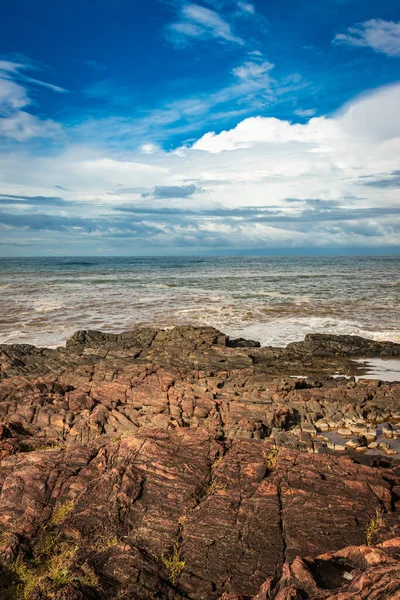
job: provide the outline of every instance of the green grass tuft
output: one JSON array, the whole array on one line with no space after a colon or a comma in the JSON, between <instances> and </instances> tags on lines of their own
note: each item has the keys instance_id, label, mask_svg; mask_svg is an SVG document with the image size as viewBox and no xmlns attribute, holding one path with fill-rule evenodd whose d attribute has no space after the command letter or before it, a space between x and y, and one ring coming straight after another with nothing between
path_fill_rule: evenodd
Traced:
<instances>
[{"instance_id":1,"label":"green grass tuft","mask_svg":"<svg viewBox=\"0 0 400 600\"><path fill-rule=\"evenodd\" d=\"M169 579L174 586L177 581L185 567L185 562L181 560L180 553L180 548L178 543L175 543L172 553L168 555L161 554L161 561L165 566L168 572Z\"/></svg>"},{"instance_id":2,"label":"green grass tuft","mask_svg":"<svg viewBox=\"0 0 400 600\"><path fill-rule=\"evenodd\" d=\"M276 446L272 446L269 452L265 457L265 465L268 471L271 472L275 470L278 464L280 449Z\"/></svg>"},{"instance_id":3,"label":"green grass tuft","mask_svg":"<svg viewBox=\"0 0 400 600\"><path fill-rule=\"evenodd\" d=\"M383 524L383 508L376 508L375 516L370 519L367 524L366 531L366 545L369 546L371 545L372 538L374 534Z\"/></svg>"},{"instance_id":4,"label":"green grass tuft","mask_svg":"<svg viewBox=\"0 0 400 600\"><path fill-rule=\"evenodd\" d=\"M61 524L65 520L69 513L73 510L74 506L74 502L72 500L64 503L55 508L53 511L52 517L50 521L50 525L57 526Z\"/></svg>"}]
</instances>

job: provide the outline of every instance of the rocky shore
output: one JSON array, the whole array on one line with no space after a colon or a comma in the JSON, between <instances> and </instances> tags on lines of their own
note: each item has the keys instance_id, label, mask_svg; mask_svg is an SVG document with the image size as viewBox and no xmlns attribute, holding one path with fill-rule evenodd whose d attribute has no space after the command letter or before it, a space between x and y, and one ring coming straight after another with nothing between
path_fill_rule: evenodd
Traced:
<instances>
[{"instance_id":1,"label":"rocky shore","mask_svg":"<svg viewBox=\"0 0 400 600\"><path fill-rule=\"evenodd\" d=\"M161 599L190 600L389 599L400 598L400 468L397 425L400 421L400 383L366 379L362 358L400 359L400 344L373 341L351 336L308 335L303 342L289 344L286 348L260 347L255 341L232 339L210 327L184 327L165 330L144 328L117 335L81 330L68 340L65 348L46 349L25 345L0 345L0 598L6 600Z\"/></svg>"}]
</instances>

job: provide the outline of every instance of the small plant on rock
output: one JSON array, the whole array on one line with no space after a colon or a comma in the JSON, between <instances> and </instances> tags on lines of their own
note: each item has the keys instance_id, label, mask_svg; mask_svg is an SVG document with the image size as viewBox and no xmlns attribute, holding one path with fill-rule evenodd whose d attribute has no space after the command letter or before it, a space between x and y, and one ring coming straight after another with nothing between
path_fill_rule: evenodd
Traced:
<instances>
[{"instance_id":1,"label":"small plant on rock","mask_svg":"<svg viewBox=\"0 0 400 600\"><path fill-rule=\"evenodd\" d=\"M85 585L92 588L98 588L99 586L99 580L95 572L92 567L90 567L86 562L81 568L84 573L84 577L80 577L80 581Z\"/></svg>"},{"instance_id":2,"label":"small plant on rock","mask_svg":"<svg viewBox=\"0 0 400 600\"><path fill-rule=\"evenodd\" d=\"M180 547L178 542L176 542L173 549L172 553L168 555L162 554L161 559L167 570L169 579L173 585L175 585L183 570L185 566L185 562L181 560L180 553Z\"/></svg>"},{"instance_id":3,"label":"small plant on rock","mask_svg":"<svg viewBox=\"0 0 400 600\"><path fill-rule=\"evenodd\" d=\"M74 502L71 500L59 505L59 506L54 509L50 523L52 525L56 526L61 524L65 520L69 513L73 510L74 506Z\"/></svg>"},{"instance_id":4,"label":"small plant on rock","mask_svg":"<svg viewBox=\"0 0 400 600\"><path fill-rule=\"evenodd\" d=\"M59 588L64 586L73 581L73 576L71 570L72 564L77 551L77 546L67 546L40 564L29 563L18 557L15 562L7 566L5 574L5 581L0 581L0 594L4 593L1 598L13 600L28 600L34 590L43 590L49 586ZM6 584L6 590L2 584Z\"/></svg>"},{"instance_id":5,"label":"small plant on rock","mask_svg":"<svg viewBox=\"0 0 400 600\"><path fill-rule=\"evenodd\" d=\"M367 524L366 531L366 545L369 546L371 545L372 538L374 534L383 524L383 508L376 508L375 516L370 519Z\"/></svg>"},{"instance_id":6,"label":"small plant on rock","mask_svg":"<svg viewBox=\"0 0 400 600\"><path fill-rule=\"evenodd\" d=\"M268 471L271 472L275 470L277 466L280 452L280 449L276 446L272 446L269 451L269 452L265 457L265 465Z\"/></svg>"},{"instance_id":7,"label":"small plant on rock","mask_svg":"<svg viewBox=\"0 0 400 600\"><path fill-rule=\"evenodd\" d=\"M113 537L104 538L104 537L99 540L96 544L96 550L101 552L116 547L118 544L118 540L117 536L113 536Z\"/></svg>"}]
</instances>

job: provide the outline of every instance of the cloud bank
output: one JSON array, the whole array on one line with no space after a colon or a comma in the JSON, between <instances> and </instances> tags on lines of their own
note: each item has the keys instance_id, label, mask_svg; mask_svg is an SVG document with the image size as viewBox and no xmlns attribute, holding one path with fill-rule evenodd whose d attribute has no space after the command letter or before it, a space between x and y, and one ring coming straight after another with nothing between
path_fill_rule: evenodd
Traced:
<instances>
[{"instance_id":1,"label":"cloud bank","mask_svg":"<svg viewBox=\"0 0 400 600\"><path fill-rule=\"evenodd\" d=\"M200 251L227 248L253 248L357 246L398 246L400 229L399 192L400 122L397 115L400 102L400 84L381 88L355 100L330 117L313 117L301 124L270 117L255 117L242 120L232 129L219 132L209 132L191 143L169 151L156 147L145 153L140 149L122 156L87 145L70 145L54 156L33 156L22 153L0 153L0 205L0 226L5 244L13 240L33 246L35 235L44 248L55 251L63 241L76 243L77 252L91 252L140 253L151 244L152 251ZM25 97L12 94L13 110L18 110Z\"/></svg>"}]
</instances>

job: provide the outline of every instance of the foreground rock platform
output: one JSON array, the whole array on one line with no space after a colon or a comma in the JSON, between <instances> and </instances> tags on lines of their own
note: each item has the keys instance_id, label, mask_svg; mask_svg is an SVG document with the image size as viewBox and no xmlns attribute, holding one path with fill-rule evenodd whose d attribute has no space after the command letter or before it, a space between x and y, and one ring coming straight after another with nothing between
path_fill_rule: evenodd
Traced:
<instances>
[{"instance_id":1,"label":"foreground rock platform","mask_svg":"<svg viewBox=\"0 0 400 600\"><path fill-rule=\"evenodd\" d=\"M400 345L347 336L308 335L304 341L281 348L260 348L256 341L232 340L212 327L186 327L164 330L145 328L117 335L88 331L77 332L62 349L46 349L23 345L0 345L0 598L36 600L131 599L253 600L295 598L400 598L400 464L391 445L398 435L396 424L400 419L400 384L362 379L362 365L354 359L369 357L400 357ZM329 430L343 430L360 441L347 448L329 442ZM379 423L384 423L389 449L368 450Z\"/></svg>"}]
</instances>

